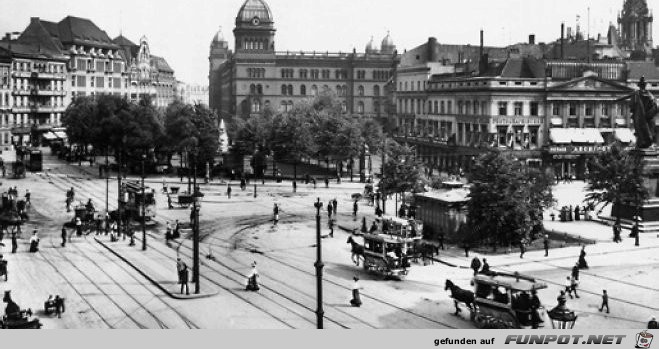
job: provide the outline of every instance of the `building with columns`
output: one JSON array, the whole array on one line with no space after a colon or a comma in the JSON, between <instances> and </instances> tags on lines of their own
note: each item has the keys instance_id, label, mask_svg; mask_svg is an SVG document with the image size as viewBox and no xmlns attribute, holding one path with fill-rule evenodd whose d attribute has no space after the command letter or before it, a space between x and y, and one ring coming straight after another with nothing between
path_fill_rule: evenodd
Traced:
<instances>
[{"instance_id":1,"label":"building with columns","mask_svg":"<svg viewBox=\"0 0 659 349\"><path fill-rule=\"evenodd\" d=\"M622 10L618 17L619 44L625 49L629 51L639 51L650 55L653 46L652 32L653 18L652 12L648 8L646 0L625 0Z\"/></svg>"},{"instance_id":2,"label":"building with columns","mask_svg":"<svg viewBox=\"0 0 659 349\"><path fill-rule=\"evenodd\" d=\"M216 34L211 44L209 81L210 107L218 112L219 117L227 119L237 116L248 117L269 107L281 112L290 111L295 103L312 98L324 90L333 91L342 103L344 112L369 117L384 117L386 108L385 86L392 77L398 61L398 55L390 35L385 36L379 49L371 42L367 44L364 53L353 52L333 52L276 51L274 17L265 0L246 0L238 12L234 27L235 51L230 51L227 42L220 33Z\"/></svg>"}]
</instances>

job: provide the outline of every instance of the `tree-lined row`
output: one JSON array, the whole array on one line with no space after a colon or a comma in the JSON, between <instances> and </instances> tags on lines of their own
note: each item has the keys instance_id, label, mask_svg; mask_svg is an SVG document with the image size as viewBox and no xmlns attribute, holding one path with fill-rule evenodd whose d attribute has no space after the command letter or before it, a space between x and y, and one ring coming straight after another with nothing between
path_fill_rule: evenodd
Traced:
<instances>
[{"instance_id":1,"label":"tree-lined row","mask_svg":"<svg viewBox=\"0 0 659 349\"><path fill-rule=\"evenodd\" d=\"M92 146L96 155L108 153L118 159L119 155L123 157L122 162L129 164L140 162L145 153L151 161L169 164L174 153L195 152L198 166L208 162L212 163L219 147L219 132L217 118L209 109L202 105L191 106L178 102L172 103L164 112L154 107L148 97L137 103L131 103L126 99L118 96L104 95L95 97L79 97L74 99L65 112L62 122L71 143L87 147Z\"/></svg>"}]
</instances>

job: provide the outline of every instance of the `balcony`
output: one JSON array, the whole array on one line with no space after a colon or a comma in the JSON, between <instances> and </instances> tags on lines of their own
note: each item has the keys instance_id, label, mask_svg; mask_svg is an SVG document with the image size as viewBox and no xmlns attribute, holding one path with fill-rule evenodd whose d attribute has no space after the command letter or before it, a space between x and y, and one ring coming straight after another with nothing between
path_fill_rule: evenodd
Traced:
<instances>
[{"instance_id":1,"label":"balcony","mask_svg":"<svg viewBox=\"0 0 659 349\"><path fill-rule=\"evenodd\" d=\"M27 106L13 106L12 108L12 112L15 113L28 113L32 111L31 107Z\"/></svg>"},{"instance_id":2,"label":"balcony","mask_svg":"<svg viewBox=\"0 0 659 349\"><path fill-rule=\"evenodd\" d=\"M66 80L66 74L62 73L44 72L37 72L36 77L40 79L57 80Z\"/></svg>"},{"instance_id":3,"label":"balcony","mask_svg":"<svg viewBox=\"0 0 659 349\"><path fill-rule=\"evenodd\" d=\"M37 95L42 96L65 96L67 92L63 89L59 89L54 90L48 89L33 89L32 92Z\"/></svg>"},{"instance_id":4,"label":"balcony","mask_svg":"<svg viewBox=\"0 0 659 349\"><path fill-rule=\"evenodd\" d=\"M12 112L15 113L57 113L64 112L66 108L62 106L42 105L38 104L32 104L28 106L16 106L12 107Z\"/></svg>"},{"instance_id":5,"label":"balcony","mask_svg":"<svg viewBox=\"0 0 659 349\"><path fill-rule=\"evenodd\" d=\"M32 76L32 72L28 71L12 71L12 77L26 78L30 78Z\"/></svg>"}]
</instances>

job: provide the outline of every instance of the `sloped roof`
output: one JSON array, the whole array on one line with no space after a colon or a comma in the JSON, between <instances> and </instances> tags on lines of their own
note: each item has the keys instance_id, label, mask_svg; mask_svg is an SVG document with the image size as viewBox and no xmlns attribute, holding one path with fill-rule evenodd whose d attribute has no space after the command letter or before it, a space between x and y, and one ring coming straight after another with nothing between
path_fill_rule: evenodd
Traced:
<instances>
[{"instance_id":1,"label":"sloped roof","mask_svg":"<svg viewBox=\"0 0 659 349\"><path fill-rule=\"evenodd\" d=\"M107 33L94 24L91 20L72 16L68 16L58 23L59 35L59 40L65 44L78 44L107 49L118 49L118 47L110 38Z\"/></svg>"},{"instance_id":2,"label":"sloped roof","mask_svg":"<svg viewBox=\"0 0 659 349\"><path fill-rule=\"evenodd\" d=\"M16 44L21 45L19 49L25 53L43 54L47 56L63 56L63 52L61 51L61 47L51 36L49 32L39 19L33 18L28 26L19 37L16 41Z\"/></svg>"},{"instance_id":3,"label":"sloped roof","mask_svg":"<svg viewBox=\"0 0 659 349\"><path fill-rule=\"evenodd\" d=\"M122 35L121 35L114 39L113 38L113 42L120 47L119 53L126 62L131 62L137 55L139 51L139 46L135 44L131 41Z\"/></svg>"},{"instance_id":4,"label":"sloped roof","mask_svg":"<svg viewBox=\"0 0 659 349\"><path fill-rule=\"evenodd\" d=\"M153 55L151 55L151 65L161 71L173 73L174 72L165 59L161 57Z\"/></svg>"},{"instance_id":5,"label":"sloped roof","mask_svg":"<svg viewBox=\"0 0 659 349\"><path fill-rule=\"evenodd\" d=\"M543 62L533 57L525 57L523 58L514 58L508 59L501 73L501 77L512 78L541 78L545 77L545 71Z\"/></svg>"},{"instance_id":6,"label":"sloped roof","mask_svg":"<svg viewBox=\"0 0 659 349\"><path fill-rule=\"evenodd\" d=\"M120 46L139 46L137 45L122 35L120 35L111 41L114 41L112 42Z\"/></svg>"}]
</instances>

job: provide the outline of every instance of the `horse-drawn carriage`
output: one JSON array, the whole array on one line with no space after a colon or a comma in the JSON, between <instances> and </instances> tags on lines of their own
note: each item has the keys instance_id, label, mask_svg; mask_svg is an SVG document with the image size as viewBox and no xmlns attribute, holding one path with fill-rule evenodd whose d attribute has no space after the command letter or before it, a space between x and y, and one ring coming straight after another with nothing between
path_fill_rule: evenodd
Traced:
<instances>
[{"instance_id":1,"label":"horse-drawn carriage","mask_svg":"<svg viewBox=\"0 0 659 349\"><path fill-rule=\"evenodd\" d=\"M480 274L473 277L474 292L461 289L447 279L445 289L451 290L451 296L454 300L456 309L456 315L461 311L458 306L459 302L465 303L471 311L471 320L480 328L537 328L543 325L544 308L535 292L548 287L545 283L537 282L534 278L518 274L500 273L493 272L487 275Z\"/></svg>"},{"instance_id":2,"label":"horse-drawn carriage","mask_svg":"<svg viewBox=\"0 0 659 349\"><path fill-rule=\"evenodd\" d=\"M381 234L365 234L364 237L363 269L377 272L389 278L394 278L403 279L407 274L410 266L408 252L412 250L415 239L398 237Z\"/></svg>"},{"instance_id":3,"label":"horse-drawn carriage","mask_svg":"<svg viewBox=\"0 0 659 349\"><path fill-rule=\"evenodd\" d=\"M69 221L64 224L64 228L74 229L78 229L78 220L80 223L80 232L89 232L95 229L99 228L100 224L104 219L103 215L100 213L90 204L84 205L81 203L74 207L74 217Z\"/></svg>"},{"instance_id":4,"label":"horse-drawn carriage","mask_svg":"<svg viewBox=\"0 0 659 349\"><path fill-rule=\"evenodd\" d=\"M32 309L23 310L11 299L10 291L5 291L3 302L7 304L4 315L0 319L0 329L40 329L42 325L37 317L33 317Z\"/></svg>"},{"instance_id":5,"label":"horse-drawn carriage","mask_svg":"<svg viewBox=\"0 0 659 349\"><path fill-rule=\"evenodd\" d=\"M127 181L122 184L122 204L124 208L125 217L141 222L143 220L146 222L152 222L156 215L156 211L155 190L148 187L142 188L141 183L137 181Z\"/></svg>"}]
</instances>

